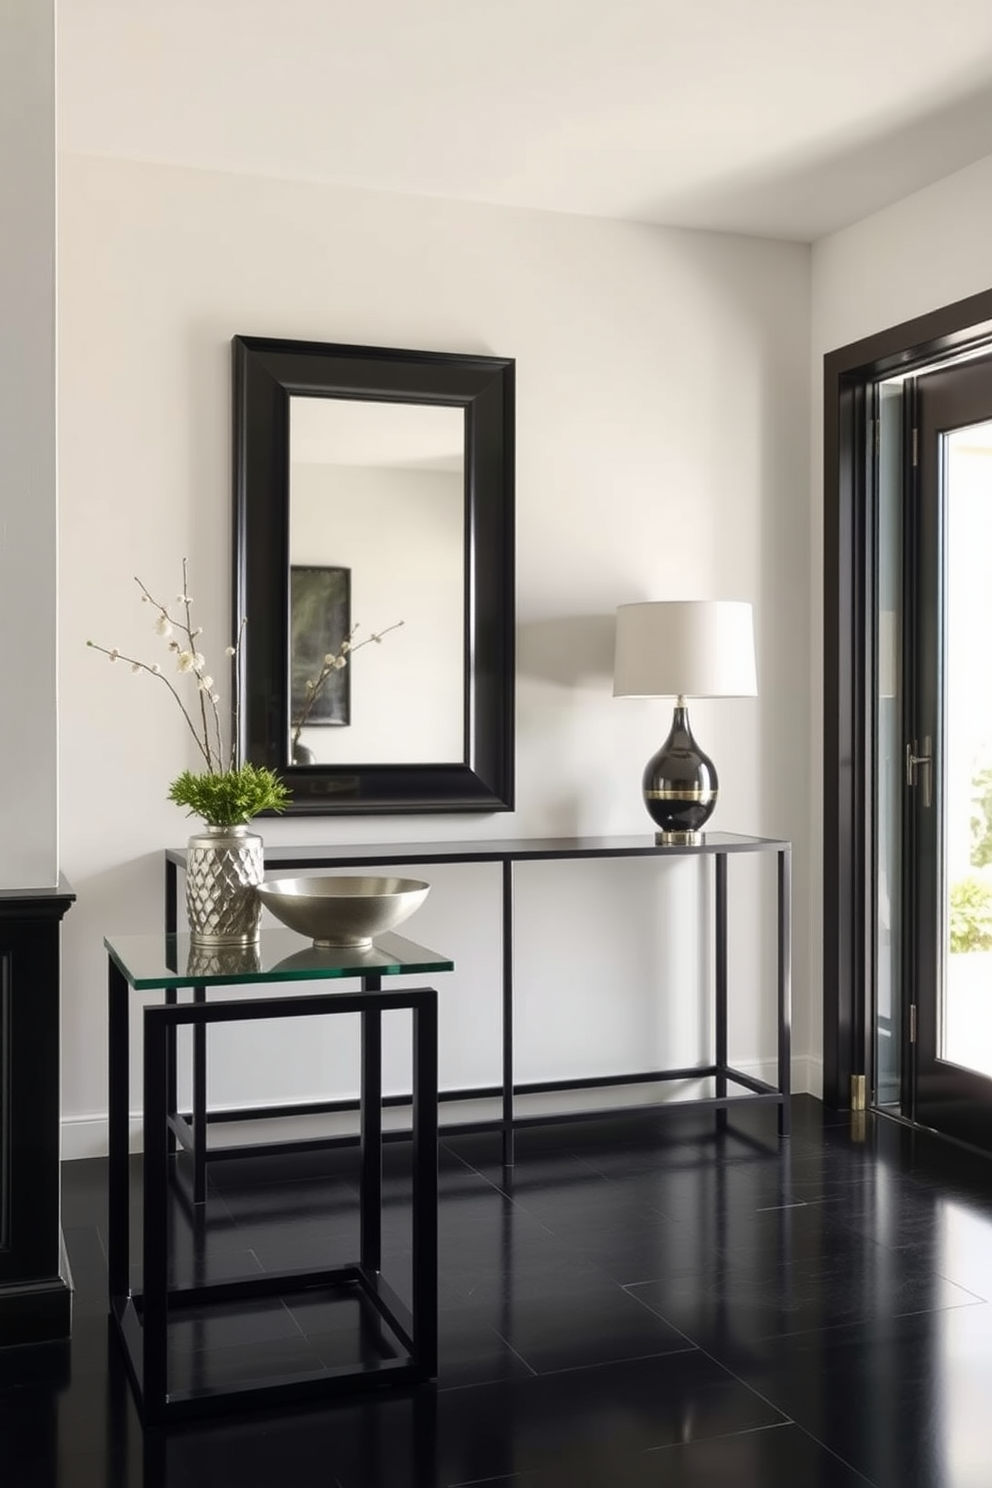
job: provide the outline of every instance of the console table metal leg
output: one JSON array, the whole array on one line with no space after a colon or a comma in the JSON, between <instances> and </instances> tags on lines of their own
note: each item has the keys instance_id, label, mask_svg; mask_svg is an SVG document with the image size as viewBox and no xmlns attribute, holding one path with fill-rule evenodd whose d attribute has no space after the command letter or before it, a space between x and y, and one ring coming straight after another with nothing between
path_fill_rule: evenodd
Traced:
<instances>
[{"instance_id":1,"label":"console table metal leg","mask_svg":"<svg viewBox=\"0 0 992 1488\"><path fill-rule=\"evenodd\" d=\"M174 1025L170 1025L167 1034L167 1097L169 1119L177 1117L178 1108L177 1085L177 1031ZM167 988L164 993L165 1005L176 1005L179 996L175 988ZM170 1127L168 1142L168 1149L170 1154L177 1151L179 1143L175 1134Z\"/></svg>"},{"instance_id":2,"label":"console table metal leg","mask_svg":"<svg viewBox=\"0 0 992 1488\"><path fill-rule=\"evenodd\" d=\"M168 1253L168 1199L167 1180L168 1146L167 1104L168 1028L164 1015L168 1009L146 1008L144 1019L144 1112L142 1334L142 1389L144 1417L151 1422L164 1411L167 1397Z\"/></svg>"},{"instance_id":3,"label":"console table metal leg","mask_svg":"<svg viewBox=\"0 0 992 1488\"><path fill-rule=\"evenodd\" d=\"M719 853L714 857L715 879L715 922L716 926L715 961L715 1060L718 1071L716 1078L716 1094L718 1098L727 1098L727 1078L724 1072L728 1065L728 1012L727 989L728 947L727 916L727 854ZM717 1109L717 1130L725 1130L729 1121L726 1106Z\"/></svg>"},{"instance_id":4,"label":"console table metal leg","mask_svg":"<svg viewBox=\"0 0 992 1488\"><path fill-rule=\"evenodd\" d=\"M791 1090L791 847L785 846L778 855L778 1063L779 1085L783 1098L779 1111L779 1132L781 1136L789 1136L791 1127L790 1095Z\"/></svg>"},{"instance_id":5,"label":"console table metal leg","mask_svg":"<svg viewBox=\"0 0 992 1488\"><path fill-rule=\"evenodd\" d=\"M502 862L502 1109L501 1117L502 1159L504 1167L514 1164L513 1023L513 866L511 860L507 859Z\"/></svg>"},{"instance_id":6,"label":"console table metal leg","mask_svg":"<svg viewBox=\"0 0 992 1488\"><path fill-rule=\"evenodd\" d=\"M165 866L165 934L174 935L177 930L177 868L176 864L167 859Z\"/></svg>"},{"instance_id":7,"label":"console table metal leg","mask_svg":"<svg viewBox=\"0 0 992 1488\"><path fill-rule=\"evenodd\" d=\"M129 1288L129 988L124 976L110 960L108 983L108 1012L109 1034L108 1063L108 1126L109 1145L108 1272L109 1292L111 1299L125 1297Z\"/></svg>"},{"instance_id":8,"label":"console table metal leg","mask_svg":"<svg viewBox=\"0 0 992 1488\"><path fill-rule=\"evenodd\" d=\"M413 1194L412 1217L413 1283L413 1313L417 1359L431 1378L437 1374L438 1326L437 1235L438 1231L438 1021L436 992L413 1012Z\"/></svg>"},{"instance_id":9,"label":"console table metal leg","mask_svg":"<svg viewBox=\"0 0 992 1488\"><path fill-rule=\"evenodd\" d=\"M381 1063L382 1051L381 1011L367 1010L361 1013L361 1076L360 1109L361 1195L360 1206L360 1252L362 1265L376 1272L381 1269L382 1145ZM364 992L381 990L381 976L368 976L361 979Z\"/></svg>"},{"instance_id":10,"label":"console table metal leg","mask_svg":"<svg viewBox=\"0 0 992 1488\"><path fill-rule=\"evenodd\" d=\"M197 1205L206 1201L207 1094L206 1046L207 1032L206 1023L196 1022L192 1029L193 1054L192 1105L193 1144L193 1200ZM200 1004L206 1002L206 992L204 986L196 986L193 990L193 1001Z\"/></svg>"}]
</instances>

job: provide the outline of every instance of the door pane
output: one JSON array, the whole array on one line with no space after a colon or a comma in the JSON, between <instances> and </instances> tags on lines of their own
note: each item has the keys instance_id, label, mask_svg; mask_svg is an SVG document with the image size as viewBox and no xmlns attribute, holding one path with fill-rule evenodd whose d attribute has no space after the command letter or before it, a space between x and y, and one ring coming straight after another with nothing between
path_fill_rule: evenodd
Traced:
<instances>
[{"instance_id":1,"label":"door pane","mask_svg":"<svg viewBox=\"0 0 992 1488\"><path fill-rule=\"evenodd\" d=\"M942 938L944 963L938 1021L938 1057L962 1067L992 1076L992 564L992 421L945 433L942 439L942 460L945 548L945 648L944 875Z\"/></svg>"}]
</instances>

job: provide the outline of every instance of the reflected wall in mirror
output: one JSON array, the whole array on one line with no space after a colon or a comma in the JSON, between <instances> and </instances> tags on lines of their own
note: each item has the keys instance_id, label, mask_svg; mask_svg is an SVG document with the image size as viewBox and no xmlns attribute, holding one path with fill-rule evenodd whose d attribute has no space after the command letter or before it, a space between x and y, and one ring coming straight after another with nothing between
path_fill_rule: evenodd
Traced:
<instances>
[{"instance_id":1,"label":"reflected wall in mirror","mask_svg":"<svg viewBox=\"0 0 992 1488\"><path fill-rule=\"evenodd\" d=\"M245 759L280 770L294 794L289 810L319 814L505 810L513 805L513 486L514 362L508 359L235 336L235 615L248 617L242 654L240 738ZM382 644L367 644L321 687L320 699L302 723L301 692L351 628L355 647L380 632ZM300 583L318 596L316 621L303 619Z\"/></svg>"}]
</instances>

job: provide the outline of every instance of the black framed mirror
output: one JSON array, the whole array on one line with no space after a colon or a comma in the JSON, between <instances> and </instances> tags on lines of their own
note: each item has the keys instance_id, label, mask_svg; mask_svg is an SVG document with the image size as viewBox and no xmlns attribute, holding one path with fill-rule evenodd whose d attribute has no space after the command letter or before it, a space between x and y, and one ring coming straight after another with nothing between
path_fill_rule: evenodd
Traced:
<instances>
[{"instance_id":1,"label":"black framed mirror","mask_svg":"<svg viewBox=\"0 0 992 1488\"><path fill-rule=\"evenodd\" d=\"M514 781L514 360L506 358L237 336L234 340L234 622L247 621L239 660L239 737L243 759L278 770L293 792L289 812L315 814L486 812L512 809ZM312 671L353 629L345 690L333 702L334 677L321 689L321 709L300 707ZM294 655L306 633L309 660ZM314 606L318 605L319 637L312 636Z\"/></svg>"}]
</instances>

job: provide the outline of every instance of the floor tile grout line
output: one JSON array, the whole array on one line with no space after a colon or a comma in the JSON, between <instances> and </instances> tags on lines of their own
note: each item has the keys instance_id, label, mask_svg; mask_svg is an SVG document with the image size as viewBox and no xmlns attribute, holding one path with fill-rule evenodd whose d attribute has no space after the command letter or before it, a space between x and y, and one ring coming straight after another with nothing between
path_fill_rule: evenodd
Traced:
<instances>
[{"instance_id":1,"label":"floor tile grout line","mask_svg":"<svg viewBox=\"0 0 992 1488\"><path fill-rule=\"evenodd\" d=\"M758 1426L745 1427L734 1431L717 1432L705 1437L691 1438L692 1441L718 1442L756 1436L774 1431L791 1429L802 1430L795 1422L788 1418ZM644 1449L644 1454L648 1456L676 1450L687 1444L680 1440L668 1443L664 1443Z\"/></svg>"},{"instance_id":2,"label":"floor tile grout line","mask_svg":"<svg viewBox=\"0 0 992 1488\"><path fill-rule=\"evenodd\" d=\"M556 1369L537 1370L528 1364L532 1378L544 1381L596 1371L604 1371L630 1364L640 1364L652 1360L670 1359L690 1354L705 1356L705 1351L690 1343L684 1348L651 1353L612 1360L588 1362ZM493 1381L481 1381L458 1385L444 1386L438 1393L451 1394L461 1391L490 1388ZM503 1343L507 1342L499 1335ZM521 1357L521 1362L528 1363Z\"/></svg>"},{"instance_id":3,"label":"floor tile grout line","mask_svg":"<svg viewBox=\"0 0 992 1488\"><path fill-rule=\"evenodd\" d=\"M715 1365L737 1381L740 1385L762 1400L771 1408L779 1413L783 1418L777 1425L789 1425L793 1426L831 1456L842 1463L864 1481L866 1488L880 1488L876 1484L845 1458L802 1425L763 1391L758 1389L729 1366L718 1359L707 1349L700 1347L700 1351Z\"/></svg>"},{"instance_id":4,"label":"floor tile grout line","mask_svg":"<svg viewBox=\"0 0 992 1488\"><path fill-rule=\"evenodd\" d=\"M780 1430L795 1430L855 1475L866 1488L880 1488L877 1484L844 1458L800 1424L790 1418L762 1426L746 1428L739 1431L718 1433L704 1438L694 1438L693 1441L704 1441L708 1443L753 1437ZM646 1448L645 1455L650 1456L676 1450L684 1446L684 1442L674 1442Z\"/></svg>"}]
</instances>

